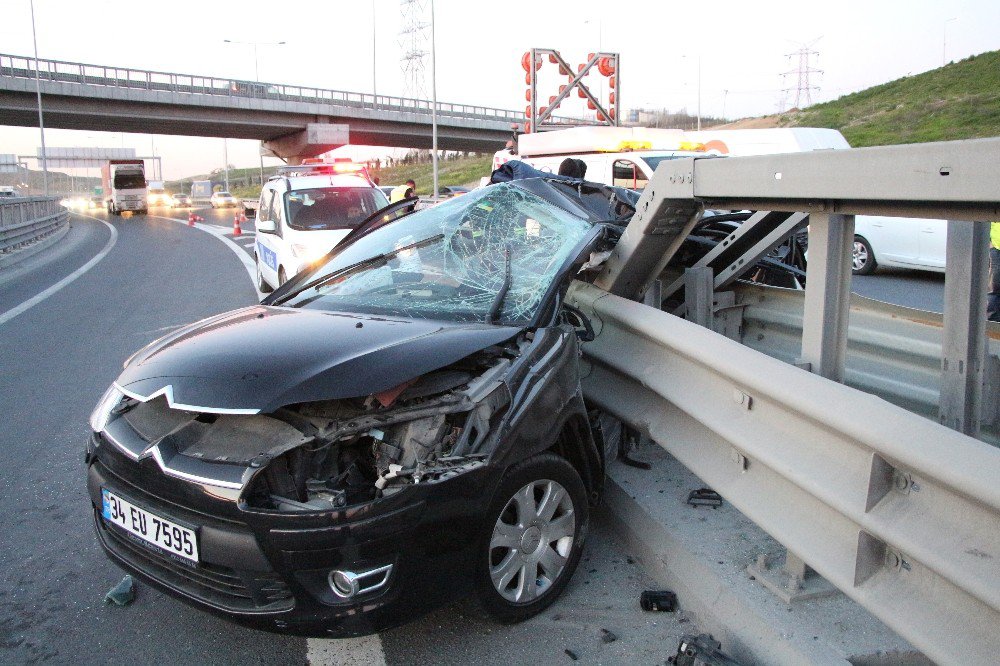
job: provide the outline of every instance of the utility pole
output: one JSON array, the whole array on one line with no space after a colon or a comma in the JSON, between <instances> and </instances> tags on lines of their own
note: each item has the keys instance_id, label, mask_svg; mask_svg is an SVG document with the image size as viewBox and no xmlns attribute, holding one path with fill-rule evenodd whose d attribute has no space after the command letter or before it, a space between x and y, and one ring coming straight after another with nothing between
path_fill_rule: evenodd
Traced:
<instances>
[{"instance_id":1,"label":"utility pole","mask_svg":"<svg viewBox=\"0 0 1000 666\"><path fill-rule=\"evenodd\" d=\"M44 195L48 197L49 191L47 161L42 105L40 90L40 78L35 19L33 0L30 0L33 44L34 48L36 89L37 105L41 143L43 175L43 181Z\"/></svg>"},{"instance_id":2,"label":"utility pole","mask_svg":"<svg viewBox=\"0 0 1000 666\"><path fill-rule=\"evenodd\" d=\"M957 17L953 17L944 21L943 28L942 56L942 66L945 66L947 63L946 52L947 30L948 24L953 21L957 21Z\"/></svg>"},{"instance_id":3,"label":"utility pole","mask_svg":"<svg viewBox=\"0 0 1000 666\"><path fill-rule=\"evenodd\" d=\"M431 0L431 67L432 89L432 132L433 184L432 197L435 201L439 195L438 174L438 152L437 111L436 82L436 50L435 27L435 9L434 0Z\"/></svg>"},{"instance_id":4,"label":"utility pole","mask_svg":"<svg viewBox=\"0 0 1000 666\"><path fill-rule=\"evenodd\" d=\"M224 168L225 190L227 192L229 192L229 179L228 156L228 142L227 138L224 138Z\"/></svg>"}]
</instances>

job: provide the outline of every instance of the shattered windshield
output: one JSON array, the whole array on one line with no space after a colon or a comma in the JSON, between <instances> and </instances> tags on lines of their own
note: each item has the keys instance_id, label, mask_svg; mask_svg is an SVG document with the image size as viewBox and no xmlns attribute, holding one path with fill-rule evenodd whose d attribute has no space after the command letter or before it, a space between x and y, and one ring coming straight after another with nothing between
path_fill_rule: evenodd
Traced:
<instances>
[{"instance_id":1,"label":"shattered windshield","mask_svg":"<svg viewBox=\"0 0 1000 666\"><path fill-rule=\"evenodd\" d=\"M292 307L466 322L499 322L524 325L532 319L544 295L574 248L584 239L592 224L510 184L500 184L479 190L403 218L358 239L305 278L298 290L279 303Z\"/></svg>"}]
</instances>

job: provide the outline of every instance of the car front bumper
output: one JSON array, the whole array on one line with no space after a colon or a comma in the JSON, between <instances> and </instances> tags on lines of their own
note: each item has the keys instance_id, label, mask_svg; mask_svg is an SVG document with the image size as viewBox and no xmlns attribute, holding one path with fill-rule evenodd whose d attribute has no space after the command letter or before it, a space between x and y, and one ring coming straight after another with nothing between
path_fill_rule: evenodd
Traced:
<instances>
[{"instance_id":1,"label":"car front bumper","mask_svg":"<svg viewBox=\"0 0 1000 666\"><path fill-rule=\"evenodd\" d=\"M472 590L474 561L484 513L497 480L489 465L439 482L418 486L359 508L345 519L304 520L302 515L244 512L243 520L214 516L200 508L176 503L179 497L162 490L177 480L157 479L151 489L140 482L150 474L149 460L127 461L108 460L106 443L100 455L89 456L88 484L98 539L110 559L139 579L198 608L254 628L290 634L330 638L366 635L400 625ZM197 566L181 563L105 522L101 515L101 488L108 488L147 510L198 529L200 561ZM368 571L391 566L383 586L349 600L336 596L328 581L331 570ZM120 474L130 464L136 473Z\"/></svg>"}]
</instances>

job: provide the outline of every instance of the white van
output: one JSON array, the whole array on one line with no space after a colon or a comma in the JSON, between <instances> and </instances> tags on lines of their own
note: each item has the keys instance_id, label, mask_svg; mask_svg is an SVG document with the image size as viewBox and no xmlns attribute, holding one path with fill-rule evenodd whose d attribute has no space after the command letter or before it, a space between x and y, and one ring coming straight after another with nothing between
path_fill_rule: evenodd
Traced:
<instances>
[{"instance_id":1,"label":"white van","mask_svg":"<svg viewBox=\"0 0 1000 666\"><path fill-rule=\"evenodd\" d=\"M388 200L369 178L362 167L336 162L284 168L263 186L258 206L256 225L255 254L258 288L263 292L269 292L297 274L311 267L315 261L324 256L354 228L376 211L388 205Z\"/></svg>"},{"instance_id":2,"label":"white van","mask_svg":"<svg viewBox=\"0 0 1000 666\"><path fill-rule=\"evenodd\" d=\"M507 148L494 155L494 169L509 160L518 159L541 170L556 173L566 157L581 159L587 166L585 180L642 190L661 161L685 157L711 155L746 156L826 149L845 149L850 147L839 131L825 128L788 128L733 130L706 130L695 132L681 130L634 127L581 127L521 135L518 139L516 154Z\"/></svg>"},{"instance_id":3,"label":"white van","mask_svg":"<svg viewBox=\"0 0 1000 666\"><path fill-rule=\"evenodd\" d=\"M494 155L494 170L509 160L520 160L542 171L557 173L563 160L570 157L583 161L587 166L585 180L637 189L643 189L659 163L666 159L704 155L703 148L686 140L682 130L621 127L580 127L520 135L516 154L505 148Z\"/></svg>"}]
</instances>

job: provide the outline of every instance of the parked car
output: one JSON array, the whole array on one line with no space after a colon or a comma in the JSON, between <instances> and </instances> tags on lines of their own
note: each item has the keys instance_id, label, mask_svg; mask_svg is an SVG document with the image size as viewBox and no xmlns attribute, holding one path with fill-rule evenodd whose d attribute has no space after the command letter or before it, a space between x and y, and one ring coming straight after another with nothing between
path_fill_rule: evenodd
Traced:
<instances>
[{"instance_id":1,"label":"parked car","mask_svg":"<svg viewBox=\"0 0 1000 666\"><path fill-rule=\"evenodd\" d=\"M172 207L176 208L185 207L189 207L193 204L190 196L186 194L182 193L177 193L172 196Z\"/></svg>"},{"instance_id":2,"label":"parked car","mask_svg":"<svg viewBox=\"0 0 1000 666\"><path fill-rule=\"evenodd\" d=\"M946 220L901 218L872 216L857 216L855 224L852 271L856 275L869 275L879 266L919 269L944 273L947 239L947 224Z\"/></svg>"},{"instance_id":3,"label":"parked car","mask_svg":"<svg viewBox=\"0 0 1000 666\"><path fill-rule=\"evenodd\" d=\"M234 196L228 192L224 191L220 191L218 192L214 192L211 196L210 203L213 208L230 207L241 206L240 201Z\"/></svg>"},{"instance_id":4,"label":"parked car","mask_svg":"<svg viewBox=\"0 0 1000 666\"><path fill-rule=\"evenodd\" d=\"M319 164L289 171L283 177L271 179L262 189L257 212L255 254L258 288L265 293L284 284L287 280L308 269L372 214L388 204L388 200L359 167L354 169L342 164L335 172L332 165Z\"/></svg>"},{"instance_id":5,"label":"parked car","mask_svg":"<svg viewBox=\"0 0 1000 666\"><path fill-rule=\"evenodd\" d=\"M94 410L86 453L89 492L99 541L112 560L147 583L197 607L262 629L328 637L362 635L398 625L452 599L475 594L488 614L507 622L532 617L556 600L575 571L588 530L590 506L600 499L606 461L615 455L621 426L585 406L580 383L580 340L592 339L593 329L586 317L563 301L570 282L597 273L589 259L609 254L634 210L635 193L599 185L584 186L537 179L498 184L399 218L413 202L398 202L374 213L315 267L290 280L257 305L218 315L178 330L137 352ZM260 220L292 212L314 188L277 179L267 187Z\"/></svg>"},{"instance_id":6,"label":"parked car","mask_svg":"<svg viewBox=\"0 0 1000 666\"><path fill-rule=\"evenodd\" d=\"M464 194L466 194L471 191L470 188L458 186L439 186L438 190L439 194L439 197L446 198L450 198Z\"/></svg>"}]
</instances>

